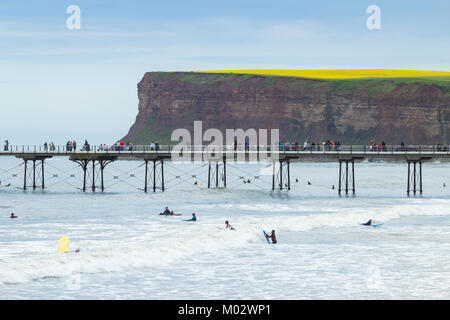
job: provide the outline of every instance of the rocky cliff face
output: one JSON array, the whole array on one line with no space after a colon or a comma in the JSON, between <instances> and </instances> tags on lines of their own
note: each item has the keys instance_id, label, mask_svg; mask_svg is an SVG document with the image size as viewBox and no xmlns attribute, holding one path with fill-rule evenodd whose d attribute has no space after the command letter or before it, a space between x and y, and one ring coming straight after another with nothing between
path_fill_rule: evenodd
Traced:
<instances>
[{"instance_id":1,"label":"rocky cliff face","mask_svg":"<svg viewBox=\"0 0 450 320\"><path fill-rule=\"evenodd\" d=\"M419 79L317 80L285 77L229 74L208 74L184 72L174 73L152 72L146 73L138 85L139 111L135 122L123 139L138 144L147 144L154 140L162 142L169 141L172 130L184 127L192 132L194 120L203 120L203 130L210 128L217 128L221 130L239 128L246 129L251 128L280 129L280 139L302 142L306 140L321 141L335 138L343 143L364 143L373 138L379 141L383 140L387 143L428 144L449 143L450 103L450 82Z\"/></svg>"}]
</instances>

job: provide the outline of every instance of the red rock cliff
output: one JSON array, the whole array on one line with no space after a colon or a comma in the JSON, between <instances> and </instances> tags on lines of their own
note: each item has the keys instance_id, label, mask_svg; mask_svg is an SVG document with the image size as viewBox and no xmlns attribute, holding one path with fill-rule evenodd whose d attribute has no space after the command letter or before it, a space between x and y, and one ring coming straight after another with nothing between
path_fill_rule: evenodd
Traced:
<instances>
[{"instance_id":1,"label":"red rock cliff","mask_svg":"<svg viewBox=\"0 0 450 320\"><path fill-rule=\"evenodd\" d=\"M154 140L164 142L169 140L172 130L179 128L185 128L192 131L194 120L203 120L203 130L210 128L217 128L221 130L239 128L245 129L252 128L280 129L280 138L301 142L305 140L322 141L335 138L343 143L365 143L371 138L388 143L433 144L449 142L450 98L450 84L441 81L414 79L319 80L284 77L229 74L210 74L183 72L170 73L158 72L146 73L138 85L139 111L135 122L123 139L138 144L147 144Z\"/></svg>"}]
</instances>

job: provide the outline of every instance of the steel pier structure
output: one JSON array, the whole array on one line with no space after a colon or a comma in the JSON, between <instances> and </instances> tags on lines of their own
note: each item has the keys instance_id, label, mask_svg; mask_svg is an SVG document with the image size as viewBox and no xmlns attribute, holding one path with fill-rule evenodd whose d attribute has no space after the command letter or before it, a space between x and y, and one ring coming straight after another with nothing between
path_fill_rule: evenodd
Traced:
<instances>
[{"instance_id":1,"label":"steel pier structure","mask_svg":"<svg viewBox=\"0 0 450 320\"><path fill-rule=\"evenodd\" d=\"M404 161L407 165L407 195L419 193L423 194L422 163L434 159L450 160L449 146L390 146L375 150L367 146L341 146L337 147L323 146L305 149L300 147L294 150L282 147L252 146L233 150L229 147L225 147L218 157L210 154L206 155L206 151L189 151L193 150L206 150L206 146L193 146L181 152L185 157L182 161L197 161L200 152L200 159L208 164L208 188L217 187L227 187L227 163L234 162L238 160L245 162L254 161L258 162L267 161L272 163L273 170L272 177L272 190L291 190L290 169L290 163L298 161L336 161L338 165L338 194L355 194L356 188L355 163L364 159L375 160L391 160ZM104 171L111 162L123 160L135 160L142 161L145 166L145 182L143 188L143 192L165 190L164 169L164 162L175 160L172 156L173 146L163 146L158 150L153 150L148 146L135 146L130 150L114 150L110 148L100 150L94 147L89 151L81 150L77 151L67 150L61 146L50 151L34 146L9 146L8 150L0 151L0 156L13 156L23 160L24 167L23 174L23 189L45 189L45 160L55 157L65 157L79 165L83 173L82 185L80 189L84 192L89 189L94 192L98 190L105 191Z\"/></svg>"}]
</instances>

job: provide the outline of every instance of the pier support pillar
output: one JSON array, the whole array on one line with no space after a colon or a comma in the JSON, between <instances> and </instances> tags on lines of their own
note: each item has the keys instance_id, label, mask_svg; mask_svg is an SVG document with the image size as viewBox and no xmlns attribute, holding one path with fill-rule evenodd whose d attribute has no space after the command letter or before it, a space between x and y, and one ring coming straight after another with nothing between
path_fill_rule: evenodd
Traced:
<instances>
[{"instance_id":1,"label":"pier support pillar","mask_svg":"<svg viewBox=\"0 0 450 320\"><path fill-rule=\"evenodd\" d=\"M278 163L279 163L278 167L276 162L272 163L273 170L272 181L272 190L275 190L275 188L280 188L278 189L283 190L285 188L289 190L290 190L290 161L288 160L279 160Z\"/></svg>"},{"instance_id":2,"label":"pier support pillar","mask_svg":"<svg viewBox=\"0 0 450 320\"><path fill-rule=\"evenodd\" d=\"M157 188L164 192L165 191L164 178L164 161L155 159L151 160L152 159L145 159L145 179L144 192L148 193L149 185L152 186L153 192L156 192ZM150 162L152 166L149 170L149 162Z\"/></svg>"},{"instance_id":3,"label":"pier support pillar","mask_svg":"<svg viewBox=\"0 0 450 320\"><path fill-rule=\"evenodd\" d=\"M91 159L70 159L79 164L83 171L83 182L82 191L86 192L89 184L93 193L99 188L102 192L105 190L104 181L104 170L107 165L115 160L115 158L101 158L95 159L89 158Z\"/></svg>"},{"instance_id":4,"label":"pier support pillar","mask_svg":"<svg viewBox=\"0 0 450 320\"><path fill-rule=\"evenodd\" d=\"M23 190L26 190L30 188L34 190L39 189L45 189L45 160L52 157L48 155L35 155L25 156L17 155L16 158L22 158L24 162Z\"/></svg>"},{"instance_id":5,"label":"pier support pillar","mask_svg":"<svg viewBox=\"0 0 450 320\"><path fill-rule=\"evenodd\" d=\"M24 179L23 190L26 190L28 188L32 188L34 191L38 188L45 189L45 180L44 163L45 163L44 159L24 159Z\"/></svg>"},{"instance_id":6,"label":"pier support pillar","mask_svg":"<svg viewBox=\"0 0 450 320\"><path fill-rule=\"evenodd\" d=\"M222 162L208 162L208 188L211 188L212 184L216 189L220 186L222 181L222 184L225 189L226 187L226 162L225 160ZM219 175L220 173L220 177L219 179Z\"/></svg>"},{"instance_id":7,"label":"pier support pillar","mask_svg":"<svg viewBox=\"0 0 450 320\"><path fill-rule=\"evenodd\" d=\"M355 180L354 161L355 159L351 158L353 159L339 159L339 175L338 194L341 195L342 191L344 191L347 196L350 190L351 190L353 195L355 195ZM351 164L351 169L349 168L349 164ZM344 163L344 167L343 169L343 165Z\"/></svg>"},{"instance_id":8,"label":"pier support pillar","mask_svg":"<svg viewBox=\"0 0 450 320\"><path fill-rule=\"evenodd\" d=\"M407 192L408 197L409 196L411 191L413 192L413 195L416 195L417 191L419 191L421 196L423 191L422 186L422 159L418 159L420 160L407 160L408 166ZM418 163L418 167L417 169L417 165Z\"/></svg>"}]
</instances>

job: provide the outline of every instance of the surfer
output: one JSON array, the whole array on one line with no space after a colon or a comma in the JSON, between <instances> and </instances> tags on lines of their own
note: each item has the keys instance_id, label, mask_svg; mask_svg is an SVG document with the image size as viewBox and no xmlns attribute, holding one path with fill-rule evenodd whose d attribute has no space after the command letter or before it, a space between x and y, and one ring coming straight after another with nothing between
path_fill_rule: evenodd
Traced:
<instances>
[{"instance_id":1,"label":"surfer","mask_svg":"<svg viewBox=\"0 0 450 320\"><path fill-rule=\"evenodd\" d=\"M167 206L166 205L165 210L162 214L161 212L160 215L166 215L173 214L173 210L172 212L170 211L169 210Z\"/></svg>"},{"instance_id":2,"label":"surfer","mask_svg":"<svg viewBox=\"0 0 450 320\"><path fill-rule=\"evenodd\" d=\"M192 213L192 218L187 220L184 221L197 221L197 219L195 213Z\"/></svg>"},{"instance_id":3,"label":"surfer","mask_svg":"<svg viewBox=\"0 0 450 320\"><path fill-rule=\"evenodd\" d=\"M276 244L277 242L277 240L275 234L275 230L273 230L272 229L271 234L266 234L266 237L271 239L272 243L272 244Z\"/></svg>"},{"instance_id":4,"label":"surfer","mask_svg":"<svg viewBox=\"0 0 450 320\"><path fill-rule=\"evenodd\" d=\"M11 214L10 218L13 219L13 218L17 218L19 217L13 214L15 213L11 213Z\"/></svg>"},{"instance_id":5,"label":"surfer","mask_svg":"<svg viewBox=\"0 0 450 320\"><path fill-rule=\"evenodd\" d=\"M234 228L230 225L228 221L225 221L225 225L226 229L235 230L235 228Z\"/></svg>"},{"instance_id":6,"label":"surfer","mask_svg":"<svg viewBox=\"0 0 450 320\"><path fill-rule=\"evenodd\" d=\"M363 225L369 226L372 225L372 219L369 219L367 222L362 224Z\"/></svg>"}]
</instances>

